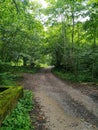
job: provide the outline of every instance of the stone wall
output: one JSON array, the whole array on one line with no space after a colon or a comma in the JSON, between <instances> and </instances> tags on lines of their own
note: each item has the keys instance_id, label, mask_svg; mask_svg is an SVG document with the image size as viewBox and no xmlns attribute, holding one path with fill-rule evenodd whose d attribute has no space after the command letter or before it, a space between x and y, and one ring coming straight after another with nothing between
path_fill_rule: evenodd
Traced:
<instances>
[{"instance_id":1,"label":"stone wall","mask_svg":"<svg viewBox=\"0 0 98 130\"><path fill-rule=\"evenodd\" d=\"M10 114L13 109L16 105L19 98L23 96L23 87L19 86L15 87L8 87L8 89L4 90L6 91L0 92L0 127L1 125L3 120L5 119L6 115Z\"/></svg>"}]
</instances>

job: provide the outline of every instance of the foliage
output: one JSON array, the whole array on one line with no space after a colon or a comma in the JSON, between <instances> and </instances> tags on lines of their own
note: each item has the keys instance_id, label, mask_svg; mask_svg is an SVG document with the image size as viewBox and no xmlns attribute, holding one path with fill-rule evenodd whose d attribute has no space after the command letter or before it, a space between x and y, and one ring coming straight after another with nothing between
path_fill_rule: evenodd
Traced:
<instances>
[{"instance_id":1,"label":"foliage","mask_svg":"<svg viewBox=\"0 0 98 130\"><path fill-rule=\"evenodd\" d=\"M31 91L24 91L24 97L21 99L19 101L15 109L12 113L12 114L7 116L3 123L1 128L0 129L1 130L29 130L31 129L31 125L30 120L29 113L31 110L33 106L31 105L33 105L32 98L33 96ZM32 129L33 130L33 126Z\"/></svg>"},{"instance_id":2,"label":"foliage","mask_svg":"<svg viewBox=\"0 0 98 130\"><path fill-rule=\"evenodd\" d=\"M24 66L34 64L36 60L40 58L40 52L39 50L42 43L43 38L42 35L44 31L43 32L43 27L40 21L36 18L35 13L36 10L32 8L34 7L36 3L30 3L25 1L5 0L7 1L1 1L0 4L0 43L0 58L2 62L14 62L17 67L19 61L22 60ZM30 13L31 11L32 13L32 14Z\"/></svg>"},{"instance_id":3,"label":"foliage","mask_svg":"<svg viewBox=\"0 0 98 130\"><path fill-rule=\"evenodd\" d=\"M98 76L98 19L98 1L96 0L58 0L46 0L48 4L47 8L42 9L40 5L36 0L31 2L26 0L21 1L17 0L18 1L12 0L1 0L0 3L0 59L1 63L9 63L15 66L27 66L36 67L45 66L42 64L49 65L54 65L57 67L63 68L66 72L70 72L74 75L78 75L83 72L83 74L88 73L89 77L94 81ZM0 73L6 68L0 67ZM9 65L7 66L5 67L9 69Z\"/></svg>"},{"instance_id":4,"label":"foliage","mask_svg":"<svg viewBox=\"0 0 98 130\"><path fill-rule=\"evenodd\" d=\"M47 20L48 28L46 36L49 47L48 48L50 52L52 59L52 64L53 64L57 67L58 67L62 70L62 69L67 73L71 73L70 74L69 78L72 75L73 80L76 75L77 75L77 77L86 81L95 81L98 77L98 50L98 16L97 18L98 12L98 3L97 1L93 1L87 0L89 1L77 0L72 0L74 1L68 0L56 0L58 1L52 0L50 1L46 0L50 3L48 7L45 12L45 14L47 14L51 17ZM65 77L66 77L66 74L65 73Z\"/></svg>"},{"instance_id":5,"label":"foliage","mask_svg":"<svg viewBox=\"0 0 98 130\"><path fill-rule=\"evenodd\" d=\"M20 66L16 67L18 66L12 66L8 63L2 62L0 62L0 87L1 85L5 86L6 85L7 86L12 85L16 86L18 81L22 80L23 76L19 73L34 73L38 71L40 69L36 67L27 66L27 67Z\"/></svg>"},{"instance_id":6,"label":"foliage","mask_svg":"<svg viewBox=\"0 0 98 130\"><path fill-rule=\"evenodd\" d=\"M84 82L97 83L98 83L98 79L96 79L92 80L92 78L89 73L80 73L77 75L72 74L74 73L63 71L65 70L61 70L60 68L55 68L51 71L60 78L66 81L77 82L81 82L79 83Z\"/></svg>"},{"instance_id":7,"label":"foliage","mask_svg":"<svg viewBox=\"0 0 98 130\"><path fill-rule=\"evenodd\" d=\"M9 72L3 72L5 73L0 73L0 85L5 85L3 86L7 85L6 86L12 85L16 86L18 84L16 82L21 80L23 78L22 75L17 73L18 74L16 74Z\"/></svg>"}]
</instances>

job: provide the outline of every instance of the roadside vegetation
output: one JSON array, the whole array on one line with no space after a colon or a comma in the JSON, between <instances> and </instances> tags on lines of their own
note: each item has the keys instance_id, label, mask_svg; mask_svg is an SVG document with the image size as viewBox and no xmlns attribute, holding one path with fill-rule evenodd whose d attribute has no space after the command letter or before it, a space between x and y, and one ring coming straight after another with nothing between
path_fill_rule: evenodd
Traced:
<instances>
[{"instance_id":1,"label":"roadside vegetation","mask_svg":"<svg viewBox=\"0 0 98 130\"><path fill-rule=\"evenodd\" d=\"M34 128L31 124L30 114L29 114L30 112L33 108L33 93L31 91L25 90L24 93L23 99L22 97L18 102L16 107L11 114L7 116L5 120L3 121L2 126L0 129L1 130L28 130L32 129L33 130Z\"/></svg>"},{"instance_id":2,"label":"roadside vegetation","mask_svg":"<svg viewBox=\"0 0 98 130\"><path fill-rule=\"evenodd\" d=\"M21 97L17 104L15 108L10 114L8 113L7 117L5 119L2 123L2 127L1 125L0 130L28 130L32 129L33 130L34 128L32 124L31 125L30 112L34 107L34 106L33 102L34 98L33 92L32 92L28 90L24 90L24 94L22 99ZM23 79L22 73L32 73L32 74L36 72L38 69L39 68L23 67L12 66L8 63L3 63L3 62L1 63L0 61L0 85L1 89L4 85L4 87L11 86L17 87Z\"/></svg>"},{"instance_id":3,"label":"roadside vegetation","mask_svg":"<svg viewBox=\"0 0 98 130\"><path fill-rule=\"evenodd\" d=\"M40 69L36 67L34 68L28 66L26 67L21 66L23 67L19 66L12 66L8 63L6 63L0 62L0 86L12 86L10 85L14 86L12 85L16 86L20 80L21 81L23 78L22 73L32 73L32 74L38 71Z\"/></svg>"},{"instance_id":4,"label":"roadside vegetation","mask_svg":"<svg viewBox=\"0 0 98 130\"><path fill-rule=\"evenodd\" d=\"M60 78L66 81L74 82L83 83L81 82L85 83L94 84L98 85L98 79L96 78L94 78L93 81L91 75L90 75L87 73L83 74L85 73L82 72L77 75L73 74L72 72L68 72L63 69L58 68L54 68L52 71L52 73L59 77Z\"/></svg>"}]
</instances>

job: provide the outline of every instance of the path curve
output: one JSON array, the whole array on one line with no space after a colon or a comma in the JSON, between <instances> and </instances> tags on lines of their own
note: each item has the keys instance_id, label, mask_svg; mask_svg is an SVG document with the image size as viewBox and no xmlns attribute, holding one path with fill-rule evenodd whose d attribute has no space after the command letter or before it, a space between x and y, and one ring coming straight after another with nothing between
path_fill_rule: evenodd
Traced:
<instances>
[{"instance_id":1,"label":"path curve","mask_svg":"<svg viewBox=\"0 0 98 130\"><path fill-rule=\"evenodd\" d=\"M96 125L98 121L98 103L94 102L89 96L85 95L78 90L73 88L72 86L67 84L67 83L62 81L58 78L53 75L54 74L47 72L49 73L38 73L33 75L31 74L24 74L24 82L23 84L25 88L29 89L34 91L34 94L37 101L39 102L42 107L42 111L44 111L47 118L47 122L46 126L50 129L48 130L98 130L98 126Z\"/></svg>"}]
</instances>

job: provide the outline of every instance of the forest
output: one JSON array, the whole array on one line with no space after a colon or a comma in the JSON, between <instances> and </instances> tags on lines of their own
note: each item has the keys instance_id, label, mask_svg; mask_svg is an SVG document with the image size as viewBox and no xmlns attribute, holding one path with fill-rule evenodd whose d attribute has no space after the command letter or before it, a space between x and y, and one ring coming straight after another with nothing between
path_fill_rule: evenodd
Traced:
<instances>
[{"instance_id":1,"label":"forest","mask_svg":"<svg viewBox=\"0 0 98 130\"><path fill-rule=\"evenodd\" d=\"M9 67L14 67L27 66L32 68L37 67L51 66L49 65L55 66L56 69L54 69L55 73L62 74L69 79L73 79L77 81L90 82L98 82L98 0L46 0L46 6L44 7L40 1L34 0L0 0L0 78L4 77L4 71L8 71Z\"/></svg>"},{"instance_id":2,"label":"forest","mask_svg":"<svg viewBox=\"0 0 98 130\"><path fill-rule=\"evenodd\" d=\"M72 129L82 130L86 129L91 130L98 130L98 0L0 0L0 130L48 130L48 129L45 125L48 121L50 129L49 130L55 130L59 129L63 130L67 129L74 130ZM51 67L52 69L48 68Z\"/></svg>"}]
</instances>

